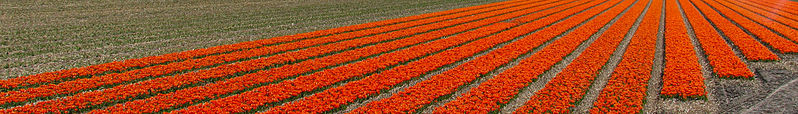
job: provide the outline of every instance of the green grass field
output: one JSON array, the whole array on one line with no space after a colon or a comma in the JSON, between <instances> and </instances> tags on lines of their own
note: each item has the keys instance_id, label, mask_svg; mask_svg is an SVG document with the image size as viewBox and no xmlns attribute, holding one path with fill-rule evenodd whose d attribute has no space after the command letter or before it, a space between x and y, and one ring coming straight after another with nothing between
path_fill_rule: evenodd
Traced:
<instances>
[{"instance_id":1,"label":"green grass field","mask_svg":"<svg viewBox=\"0 0 798 114\"><path fill-rule=\"evenodd\" d=\"M436 0L414 1L388 0L331 0L311 1L289 0L252 1L242 0L227 1L183 0L178 1L166 0L122 1L110 0L101 0L97 1L3 1L0 5L0 38L0 53L5 53L0 56L0 79L15 77L129 59L210 47L220 45L313 31L382 20L495 2L501 0Z\"/></svg>"}]
</instances>

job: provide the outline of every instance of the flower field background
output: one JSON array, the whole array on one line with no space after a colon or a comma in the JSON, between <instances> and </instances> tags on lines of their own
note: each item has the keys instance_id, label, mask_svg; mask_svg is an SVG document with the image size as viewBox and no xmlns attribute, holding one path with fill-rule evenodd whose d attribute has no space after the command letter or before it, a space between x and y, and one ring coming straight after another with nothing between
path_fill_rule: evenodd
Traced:
<instances>
[{"instance_id":1,"label":"flower field background","mask_svg":"<svg viewBox=\"0 0 798 114\"><path fill-rule=\"evenodd\" d=\"M161 6L148 6L159 2L133 2L130 11L115 9L114 4L86 2L84 7L105 8L110 10L99 11L67 4L28 2L0 6L8 15L3 15L2 42L3 77L0 81L0 113L322 113L669 113L798 113L798 2L782 0L763 1L755 0L547 0L471 1L434 0L430 1L326 1L302 4L298 1L247 1L224 3L200 1L176 2ZM111 18L137 17L126 22L102 19ZM54 11L35 11L36 7L19 7L24 5L40 7ZM77 14L71 16L58 9ZM207 12L179 11L198 10Z\"/></svg>"}]
</instances>

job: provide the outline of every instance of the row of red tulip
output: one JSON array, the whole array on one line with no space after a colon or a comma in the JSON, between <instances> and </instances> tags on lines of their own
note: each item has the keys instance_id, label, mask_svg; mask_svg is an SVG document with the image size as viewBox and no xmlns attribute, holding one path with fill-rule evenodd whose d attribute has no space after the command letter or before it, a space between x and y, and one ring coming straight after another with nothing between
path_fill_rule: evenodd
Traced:
<instances>
[{"instance_id":1,"label":"row of red tulip","mask_svg":"<svg viewBox=\"0 0 798 114\"><path fill-rule=\"evenodd\" d=\"M727 8L714 3L715 2L705 2L705 0L695 1L694 2L704 14L718 26L731 40L736 39L733 37L748 37L749 35L740 32L739 29L742 28L746 29L763 42L768 44L775 49L782 53L798 53L798 44L796 44L787 39L784 38L769 30L765 27L761 26L755 22ZM735 22L742 27L735 26L726 19L728 19ZM719 15L721 14L729 18L724 18ZM722 29L737 29L728 31ZM720 12L712 10L713 8ZM707 4L711 5L713 6L708 6Z\"/></svg>"},{"instance_id":2,"label":"row of red tulip","mask_svg":"<svg viewBox=\"0 0 798 114\"><path fill-rule=\"evenodd\" d=\"M379 93L378 91L391 88L390 87L403 82L412 78L434 70L448 64L451 64L480 52L500 43L505 42L513 38L499 38L491 36L485 40L482 40L449 50L440 53L402 66L399 66L390 70L364 78L364 79L348 83L340 87L326 90L320 93L315 94L304 99L281 106L275 107L265 113L305 112L316 113L328 111L342 106L354 101L359 98L364 98ZM511 32L503 32L502 34L513 33Z\"/></svg>"},{"instance_id":3,"label":"row of red tulip","mask_svg":"<svg viewBox=\"0 0 798 114\"><path fill-rule=\"evenodd\" d=\"M798 16L796 16L796 12L798 12L798 11L790 10L786 10L782 11L782 10L775 8L769 7L762 5L750 2L751 1L735 0L727 0L730 2L734 2L738 4L739 5L744 5L749 7L747 8L755 8L761 11L767 11L764 13L777 14L780 16L789 19L788 21L796 22L794 21L797 20L798 20ZM770 15L768 14L762 14L765 15Z\"/></svg>"},{"instance_id":4,"label":"row of red tulip","mask_svg":"<svg viewBox=\"0 0 798 114\"><path fill-rule=\"evenodd\" d=\"M446 33L434 34L426 34L411 38L385 43L389 45L381 46L373 46L357 49L357 51L349 51L334 55L285 66L230 79L225 81L206 85L198 87L185 89L166 94L162 94L151 98L116 105L96 112L120 112L118 111L131 112L139 111L142 113L147 113L161 110L194 101L203 100L253 87L260 83L272 82L278 80L332 65L339 64L375 54L382 53L409 45L421 43L428 40L459 32L454 30L450 31L443 29ZM350 72L356 74L364 74L370 71L374 71L386 66L373 66L375 65L390 65L388 64L380 64L388 61L373 61L368 64L362 63L356 63L360 65L373 65L371 66L345 67L338 67L334 69L326 70L316 74L312 74L309 76L320 76L330 80L329 76L337 76L344 72ZM431 47L424 45L426 50L437 51L433 48L444 48L468 41L462 37L454 37L432 42L439 45ZM295 87L305 87L313 84L332 83L331 81L327 80L322 81L318 80L314 80L315 83L309 84L293 84L303 86L288 86L280 89L287 89ZM475 34L482 34L486 35L490 33L483 30L479 30L464 33L458 36L472 36ZM309 79L308 76L301 76L295 80ZM390 63L396 63L401 61L389 62ZM338 70L342 68L347 68L349 69ZM389 57L397 59L400 57ZM271 87L277 85L267 85ZM287 82L294 82L292 80Z\"/></svg>"},{"instance_id":5,"label":"row of red tulip","mask_svg":"<svg viewBox=\"0 0 798 114\"><path fill-rule=\"evenodd\" d=\"M794 20L798 18L794 15L779 15L783 13L778 13L780 11L776 10L767 10L756 7L751 5L738 2L731 0L720 0L726 3L730 5L730 6L745 9L751 11L760 15L768 18L774 21L779 22L785 25L789 26L793 28L798 28L798 21ZM774 12L775 12L777 13L773 13Z\"/></svg>"},{"instance_id":6,"label":"row of red tulip","mask_svg":"<svg viewBox=\"0 0 798 114\"><path fill-rule=\"evenodd\" d=\"M396 72L389 72L400 74L380 74L347 84L341 87L334 88L286 105L276 107L270 110L266 113L303 112L322 112L330 110L360 99L366 98L380 93L379 91L391 88L397 84L405 82L427 72L435 70L435 67L418 66L423 68L413 68L413 66L407 66L406 69L418 69L420 70L410 71L400 69ZM457 88L456 82L445 82L457 80L461 82L466 82L467 78L459 78L451 80L442 79L446 76L470 76L474 77L482 75L528 51L548 40L544 38L532 38L552 31L548 31L532 35L509 44L503 47L463 64L458 67L435 76L408 89L419 89L419 85L427 85L428 89L432 89L431 94L438 94L438 96L448 93L443 91L450 89L442 89L443 85L451 85L446 87L453 88ZM538 17L554 13L559 13L554 15L549 16L545 19L520 26L490 37L492 38L507 40L516 38L527 33L549 25L540 23L553 23L560 19L564 18L591 6L598 4L599 2L577 8L574 8L570 11L561 11L577 5L581 5L591 1L580 1L577 3L572 3L565 6L556 7L556 10L548 10L529 16ZM381 107L379 111L402 111L406 112L412 110L411 107L419 108L424 104L418 104L437 96L428 96L423 98L419 97L413 97L411 103L403 104L407 110L402 110L388 109L388 107ZM356 93L349 95L337 95L334 93ZM428 59L422 59L420 61L441 59L440 58L432 58ZM453 60L446 60L447 63L457 61L458 59ZM452 73L469 73L460 75ZM436 82L442 82L437 85L432 84ZM420 62L417 64L424 64L424 62ZM394 107L400 105L390 105ZM551 34L552 37L557 34ZM409 75L400 75L402 74L411 74ZM530 17L526 15L524 18ZM432 82L429 80L437 80ZM360 108L359 111L364 111ZM369 104L367 107L373 105Z\"/></svg>"},{"instance_id":7,"label":"row of red tulip","mask_svg":"<svg viewBox=\"0 0 798 114\"><path fill-rule=\"evenodd\" d=\"M798 29L798 11L794 10L798 8L790 7L785 8L783 7L773 8L758 4L751 3L751 1L746 1L737 0L733 1L726 1L733 3L746 9L749 9L749 11L754 11L754 12L767 17L772 20L780 22L793 28L793 32L798 32L794 30ZM798 38L793 38L791 39L797 43L798 43ZM787 33L790 34L795 34L793 33ZM758 1L761 2L763 1Z\"/></svg>"},{"instance_id":8,"label":"row of red tulip","mask_svg":"<svg viewBox=\"0 0 798 114\"><path fill-rule=\"evenodd\" d=\"M87 93L79 93L78 95L89 95L75 98L93 98L97 96L105 96L97 99L89 99L73 100L59 99L60 102L76 102L81 101L80 105L68 108L73 108L86 105L95 105L112 100L126 99L130 97L156 92L164 91L171 88L189 84L201 82L206 79L213 78L218 78L233 74L242 71L249 71L273 65L297 60L332 52L338 51L372 43L380 42L435 29L475 20L491 16L501 14L496 12L490 13L483 13L483 15L473 16L427 25L415 27L407 29L360 39L346 41L338 43L311 48L294 52L286 53L266 58L259 59L231 65L226 65L208 70L170 77L159 78L139 83L133 84L129 86L121 86L105 90L100 93L107 93L100 95L90 95L93 92ZM51 102L38 103L34 106L16 107L19 108L31 108L35 107L42 108L46 108L48 103L59 103L55 101ZM114 91L119 93L111 94L107 91ZM144 90L142 91L135 91L137 90Z\"/></svg>"},{"instance_id":9,"label":"row of red tulip","mask_svg":"<svg viewBox=\"0 0 798 114\"><path fill-rule=\"evenodd\" d=\"M787 7L781 6L786 4L782 3L777 4L771 3L767 3L767 1L756 1L758 0L753 1L749 1L737 0L737 2L742 2L747 3L758 8L760 8L767 11L778 14L785 17L792 19L794 23L794 21L798 20L798 9L797 5L785 5L789 7ZM792 1L788 1L788 4L793 3ZM798 40L793 40L797 42L798 44Z\"/></svg>"},{"instance_id":10,"label":"row of red tulip","mask_svg":"<svg viewBox=\"0 0 798 114\"><path fill-rule=\"evenodd\" d=\"M736 56L731 48L714 28L702 15L689 1L679 0L682 10L685 14L687 19L692 27L695 35L707 58L714 71L719 77L726 78L752 78L754 75L744 62ZM751 54L746 56L752 56Z\"/></svg>"},{"instance_id":11,"label":"row of red tulip","mask_svg":"<svg viewBox=\"0 0 798 114\"><path fill-rule=\"evenodd\" d=\"M718 28L724 35L738 47L743 55L749 60L763 60L770 61L781 60L774 53L770 52L768 48L761 44L751 36L747 34L738 27L727 20L715 11L712 11L705 6L700 6L696 4L694 5L700 9L701 13L715 25L714 27ZM798 47L794 47L772 46L780 50L790 50L791 47L793 50L798 49ZM793 44L788 42L790 41L785 42L781 41L782 42L774 42L769 44L781 45L781 43ZM773 42L768 40L762 40L768 42ZM694 6L688 6L689 9ZM703 21L703 19L699 19L698 21ZM696 32L700 32L697 29ZM706 30L700 30L703 31L708 31ZM709 32L705 34L710 34Z\"/></svg>"},{"instance_id":12,"label":"row of red tulip","mask_svg":"<svg viewBox=\"0 0 798 114\"><path fill-rule=\"evenodd\" d=\"M264 113L287 113L291 112L322 113L374 96L424 74L456 62L541 28L540 32L534 33L442 73L433 76L388 98L369 103L355 110L354 113L413 112L449 95L464 86L564 32L597 15L601 14L513 67L486 81L462 96L436 109L435 113L487 113L497 110L531 82L571 53L592 35L631 5L637 3L579 56L515 112L544 112L567 113L583 96L600 70L645 8L647 0L577 1L528 1L516 0L483 5L299 34L122 61L26 76L0 81L0 109L0 113L46 113L81 112L100 107L113 106L90 112L95 113L125 112L130 113L151 113L169 109L179 109L171 113L245 112L264 107L274 107ZM755 38L782 53L798 53L797 16L793 11L778 9L770 2L737 0L670 0L666 2L665 23L665 65L661 95L666 97L703 98L706 94L701 70L693 43L687 33L686 24L690 24L714 72L720 77L749 78L755 76L725 42L723 35L749 60L780 60L777 56ZM641 111L654 58L656 38L662 0L653 0L651 7L632 39L622 60L601 92L591 111L599 113L606 112L633 113ZM219 65L213 68L182 74L177 73ZM302 94L313 94L293 102L288 101ZM345 84L329 89L325 88L340 83ZM500 22L515 18L508 23ZM274 104L288 102L280 106Z\"/></svg>"},{"instance_id":13,"label":"row of red tulip","mask_svg":"<svg viewBox=\"0 0 798 114\"><path fill-rule=\"evenodd\" d=\"M44 73L20 77L4 80L0 80L0 89L14 89L22 87L40 84L58 82L70 78L75 78L81 76L99 75L106 72L121 71L154 65L161 64L221 53L225 53L235 51L255 48L263 46L306 39L310 38L347 32L388 25L423 19L473 10L519 2L517 1L507 1L489 4L437 12L418 15L400 18L374 22L355 25L324 30L272 38L245 42L234 44L218 46L207 48L180 52L148 57L118 61L96 65Z\"/></svg>"},{"instance_id":14,"label":"row of red tulip","mask_svg":"<svg viewBox=\"0 0 798 114\"><path fill-rule=\"evenodd\" d=\"M597 99L594 103L590 112L597 113L638 113L642 110L644 101L646 98L646 92L649 81L652 74L654 58L656 51L656 46L660 23L662 4L663 0L654 0L651 3L634 35L630 41L626 50L620 62L614 70L607 82L606 86L600 92Z\"/></svg>"},{"instance_id":15,"label":"row of red tulip","mask_svg":"<svg viewBox=\"0 0 798 114\"><path fill-rule=\"evenodd\" d=\"M583 26L575 30L574 33L564 37L561 40L553 42L550 47L543 49L539 53L548 55L548 61L560 61L574 51L582 43L573 43L576 42L583 42L589 39L593 34L600 34L600 36L592 43L575 59L564 69L560 72L541 89L535 93L525 105L516 110L516 112L529 113L542 113L546 112L565 113L572 107L580 101L600 71L621 43L632 26L649 3L648 1L642 0L637 1L633 0L628 0L623 4L613 8L600 16L606 18L595 18ZM602 34L598 32L601 28L623 12L624 10L628 10L613 24Z\"/></svg>"},{"instance_id":16,"label":"row of red tulip","mask_svg":"<svg viewBox=\"0 0 798 114\"><path fill-rule=\"evenodd\" d=\"M793 41L798 41L798 32L794 29L791 28L795 26L788 26L783 24L778 20L785 20L783 19L778 19L774 20L768 17L765 17L750 10L746 10L746 9L727 2L723 2L715 0L705 0L711 5L712 5L717 8L728 8L739 13L752 20L767 27L768 27L776 32L777 32L789 39ZM736 12L723 12L723 14L729 14L734 13ZM798 25L798 22L794 23Z\"/></svg>"},{"instance_id":17,"label":"row of red tulip","mask_svg":"<svg viewBox=\"0 0 798 114\"><path fill-rule=\"evenodd\" d=\"M387 67L403 63L438 51L442 51L450 47L468 40L472 41L477 39L505 29L516 25L515 24L501 23L458 35L447 41L433 42L429 44L425 44L418 47L413 47L396 53L392 53L376 58L366 60L353 64L301 77L276 84L260 87L248 92L213 101L195 106L189 107L185 110L175 111L181 113L188 111L223 109L232 109L241 108L245 110L237 110L232 112L245 111L268 104L279 102L306 92L310 92L316 89L327 86L356 77L362 77L363 75L372 73ZM243 101L257 101L253 104L238 104ZM378 64L388 61L390 61L386 64Z\"/></svg>"},{"instance_id":18,"label":"row of red tulip","mask_svg":"<svg viewBox=\"0 0 798 114\"><path fill-rule=\"evenodd\" d=\"M388 111L413 112L431 103L433 103L442 96L450 94L456 91L458 87L465 85L471 82L493 70L507 63L538 46L547 40L539 40L535 42L516 41L519 43L514 43L479 57L455 68L431 77L388 98L370 103L354 111L356 113L360 113L380 111ZM552 43L553 48L545 48L540 52L555 55L546 55L555 57L560 56L553 53L547 53L547 51L559 51L566 52L560 55L566 55L573 50L563 44L580 44L575 42L580 42L578 37L588 38L589 34L595 33L599 29L584 29L587 28L594 28L593 25L600 27L610 20L603 21L604 18L597 18L598 21L592 21L559 40ZM577 15L584 18L573 18L580 21L575 22L565 21L571 25L577 25L582 19L586 19L593 16ZM599 7L584 14L590 15L594 15L600 12L605 7ZM609 12L599 17L615 15L624 10L622 9ZM550 39L554 37L539 37L540 35L532 35L526 39ZM630 1L618 6L626 6L634 2ZM554 28L562 27L569 28L574 26L565 26L555 25ZM565 31L547 31L547 34L562 32ZM537 43L538 45L524 44L526 43ZM396 104L407 104L405 105L394 105ZM482 102L491 102L489 101L479 101ZM571 46L574 48L577 46Z\"/></svg>"},{"instance_id":19,"label":"row of red tulip","mask_svg":"<svg viewBox=\"0 0 798 114\"><path fill-rule=\"evenodd\" d=\"M111 112L124 111L137 111L150 112L160 110L174 106L230 93L236 91L240 91L247 88L251 88L257 84L270 82L297 75L329 66L359 59L365 57L386 52L408 46L417 44L434 39L472 29L492 23L493 22L478 22L466 24L456 27L448 28L414 36L409 38L388 42L383 45L378 45L366 47L333 55L272 69L234 78L221 82L206 85L199 87L185 89L170 93L160 95L147 99L134 101L124 104L119 104L113 107L104 109ZM323 71L307 76L298 77L296 80L309 79L304 77L312 77L317 76L322 77L326 77L334 75L342 75L336 73L349 72L356 74L363 74L374 71L387 66L391 63L398 64L400 57L381 57L393 59L396 62L389 62L382 60L364 63L360 62L356 64L362 66L345 66ZM483 36L491 33L481 29L476 31L467 32L457 36L436 41L416 47L412 47L412 49L423 49L428 51L429 53L465 42L478 37L463 37L466 36ZM293 84L296 85L308 85L326 83L335 83L331 81L319 81L315 80L310 84ZM408 60L416 57L401 53L401 57L409 57L404 60ZM420 51L414 51L421 56L427 54ZM515 9L524 9L523 5ZM291 87L305 87L303 86L288 86ZM408 52L406 49L399 52ZM492 13L496 15L502 13ZM272 87L277 85L268 85ZM323 79L331 79L329 78L320 78Z\"/></svg>"},{"instance_id":20,"label":"row of red tulip","mask_svg":"<svg viewBox=\"0 0 798 114\"><path fill-rule=\"evenodd\" d=\"M455 91L460 87L493 70L509 62L523 54L528 52L554 37L571 28L603 9L595 8L592 13L584 13L550 27L540 31L546 31L531 34L524 38L509 44L508 45L472 60L452 69L432 77L402 91L389 98L367 104L365 106L355 110L354 113L379 112L413 112L429 104L434 102L442 96L450 94ZM565 11L557 11L566 9L566 7L558 7L563 9L553 10L549 13L558 13L541 20L541 21L550 23L574 14L603 2L599 1L591 1L588 5L584 5ZM544 24L535 24L541 22L533 22L522 26L524 28L533 28L528 30L535 30L547 26ZM606 3L605 6L610 6L615 3ZM580 5L589 1L580 1ZM527 33L532 31L523 31ZM405 104L403 105L394 105L396 104Z\"/></svg>"},{"instance_id":21,"label":"row of red tulip","mask_svg":"<svg viewBox=\"0 0 798 114\"><path fill-rule=\"evenodd\" d=\"M262 104L278 102L305 92L310 92L318 88L326 86L356 77L361 77L362 75L369 74L386 67L396 65L403 61L413 60L417 56L425 55L428 53L450 47L440 44L425 44L425 46L431 46L435 48L425 47L414 47L404 50L399 53L393 53L388 55L384 55L377 58L368 59L351 65L344 66L310 75L298 77L298 78L277 84L257 88L252 91L213 101L200 105L187 108L193 110L183 110L181 111L204 110L214 110L224 108L230 109L240 107L233 104L238 103L231 100L249 99L253 100L258 99L269 99L267 100L255 100L260 102L253 105L256 105L248 108L256 107ZM470 24L463 27L471 28L478 27L487 24L498 22L527 14L544 8L536 7L534 8L520 8L511 10L518 10L527 9L521 12L516 12L498 17ZM468 38L472 39L505 29L515 24L500 24L473 33L458 35L453 40L464 40L461 38ZM358 68L359 72L354 72L342 73L342 71L351 71ZM392 61L387 64L380 64L386 61ZM291 85L307 85L305 86L289 86ZM270 93L262 93L267 90ZM333 78L328 75L335 75ZM547 4L542 2L540 5ZM491 30L491 32L485 30Z\"/></svg>"},{"instance_id":22,"label":"row of red tulip","mask_svg":"<svg viewBox=\"0 0 798 114\"><path fill-rule=\"evenodd\" d=\"M180 62L176 62L164 65L160 65L121 73L117 73L65 82L56 84L45 85L34 88L28 88L15 91L0 93L0 104L4 104L31 100L35 98L51 96L61 94L68 94L104 86L127 83L145 78L169 74L184 70L200 68L243 59L278 53L285 51L306 47L332 42L343 41L350 39L383 32L393 31L389 33L377 35L386 38L398 38L402 36L410 35L435 29L440 28L445 26L433 27L416 27L416 29L407 29L398 31L394 31L395 30L456 18L505 8L510 6L502 6L498 7L493 7L449 15L416 21L412 22L386 26L367 30L362 32L352 32L334 35L329 37L307 40L272 46L263 47L244 51L240 51L227 54L217 55L196 59L192 59ZM317 51L316 55L309 53L305 54L306 58L331 52L334 48L327 48L324 46L343 49L347 49L349 46L324 45L304 50L321 49L326 51ZM372 42L343 43L338 44L359 45L382 41L380 40L372 40ZM237 71L248 71L261 68L263 67L250 67L248 70L240 69ZM511 6L529 2L521 2L516 4L509 4ZM291 59L305 59L300 57L295 57ZM470 18L474 20L480 18ZM445 23L448 24L457 24L455 23Z\"/></svg>"},{"instance_id":23,"label":"row of red tulip","mask_svg":"<svg viewBox=\"0 0 798 114\"><path fill-rule=\"evenodd\" d=\"M665 65L664 74L662 78L663 84L662 90L660 92L661 96L672 97L679 97L684 98L693 97L702 97L706 95L704 83L704 79L702 76L701 68L693 45L687 33L686 26L684 22L683 17L676 0L669 0L666 2L665 23Z\"/></svg>"},{"instance_id":24,"label":"row of red tulip","mask_svg":"<svg viewBox=\"0 0 798 114\"><path fill-rule=\"evenodd\" d=\"M779 3L775 3L766 1L756 0L747 0L745 1L751 2L767 7L773 8L776 10L784 11L789 12L793 14L798 14L798 9L798 5L795 4L791 5L789 4L793 2L788 0L786 0L790 2Z\"/></svg>"},{"instance_id":25,"label":"row of red tulip","mask_svg":"<svg viewBox=\"0 0 798 114\"><path fill-rule=\"evenodd\" d=\"M766 3L774 4L774 6L780 6L787 7L798 6L798 2L793 1L789 0L769 0L765 2L768 2Z\"/></svg>"},{"instance_id":26,"label":"row of red tulip","mask_svg":"<svg viewBox=\"0 0 798 114\"><path fill-rule=\"evenodd\" d=\"M712 21L714 25L722 31L725 35L727 37L739 47L741 51L746 57L749 60L763 60L770 61L781 60L774 53L768 52L767 47L759 43L750 36L739 29L741 28L734 25L727 21L722 21L720 20L724 18L717 12L713 11L709 11L708 7L704 6L700 6L696 5L700 11L704 14L705 17ZM790 52L795 53L798 48L797 47L772 46L779 50L786 50L781 53ZM779 41L774 43L777 45L784 45L779 43L785 43L795 45L795 44L788 41ZM772 42L774 41L764 41L767 42ZM721 21L722 22L719 23L716 21ZM780 39L782 38L774 37Z\"/></svg>"}]
</instances>

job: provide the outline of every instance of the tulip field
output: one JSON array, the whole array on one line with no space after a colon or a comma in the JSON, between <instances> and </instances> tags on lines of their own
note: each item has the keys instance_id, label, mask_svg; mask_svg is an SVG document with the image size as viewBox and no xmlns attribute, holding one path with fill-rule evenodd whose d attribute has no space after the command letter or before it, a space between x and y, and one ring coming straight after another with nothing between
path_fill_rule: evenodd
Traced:
<instances>
[{"instance_id":1,"label":"tulip field","mask_svg":"<svg viewBox=\"0 0 798 114\"><path fill-rule=\"evenodd\" d=\"M797 87L798 51L798 2L786 0L509 0L471 5L451 9L320 30L282 36L258 38L254 40L97 64L0 79L0 113L361 113L680 113L705 113L762 112L768 106L781 105L772 100L782 95L789 95L790 87ZM783 113L798 111L794 108L769 108ZM258 31L267 34L271 31Z\"/></svg>"}]
</instances>

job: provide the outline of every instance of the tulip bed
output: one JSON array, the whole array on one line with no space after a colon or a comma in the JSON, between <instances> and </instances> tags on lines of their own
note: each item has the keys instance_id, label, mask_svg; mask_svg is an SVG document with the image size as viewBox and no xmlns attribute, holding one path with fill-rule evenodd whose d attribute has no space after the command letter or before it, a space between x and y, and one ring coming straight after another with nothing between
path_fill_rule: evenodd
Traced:
<instances>
[{"instance_id":1,"label":"tulip bed","mask_svg":"<svg viewBox=\"0 0 798 114\"><path fill-rule=\"evenodd\" d=\"M0 113L211 113L215 112L242 113L485 113L505 111L511 101L529 98L513 109L514 113L569 113L588 95L590 88L602 82L595 101L587 101L592 104L589 111L595 113L640 113L643 109L651 77L662 77L661 90L655 95L664 99L703 100L707 99L706 78L747 81L757 76L747 65L752 62L781 61L780 55L798 53L798 3L751 0L512 0L336 28L148 57L127 60L0 80ZM540 90L525 91L533 83L542 83ZM655 70L655 58L662 58L664 67ZM602 71L610 72L607 80L598 80ZM552 73L553 77L544 81L539 80L546 73ZM518 96L523 92L531 92L532 96ZM656 56L657 51L663 51L662 56ZM617 65L609 64L618 59Z\"/></svg>"},{"instance_id":2,"label":"tulip bed","mask_svg":"<svg viewBox=\"0 0 798 114\"><path fill-rule=\"evenodd\" d=\"M634 35L630 40L620 62L609 78L606 85L601 91L597 99L594 103L594 107L590 110L591 112L614 113L636 113L643 109L643 102L646 96L647 85L651 75L653 68L656 50L656 45L651 45L657 43L657 35L659 31L659 21L661 17L662 10L650 10L646 11L640 24ZM647 9L662 9L663 3L661 2L651 2Z\"/></svg>"}]
</instances>

